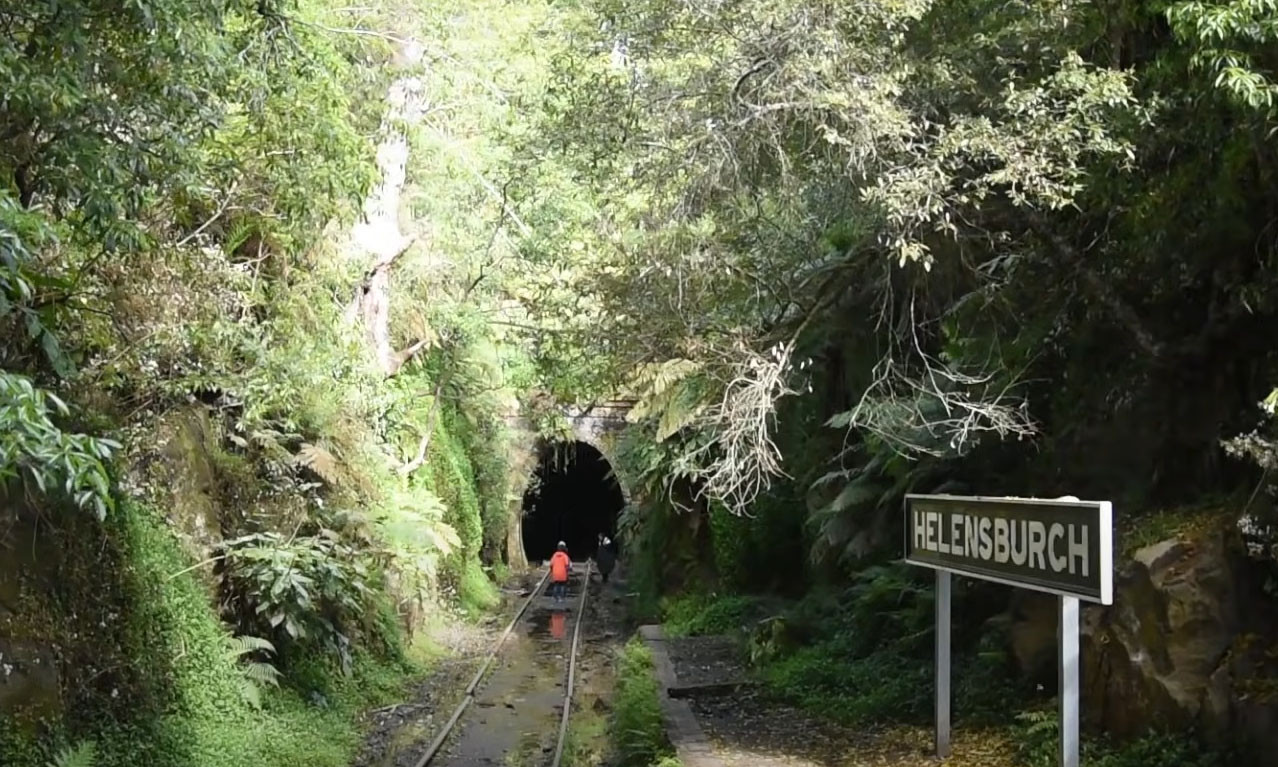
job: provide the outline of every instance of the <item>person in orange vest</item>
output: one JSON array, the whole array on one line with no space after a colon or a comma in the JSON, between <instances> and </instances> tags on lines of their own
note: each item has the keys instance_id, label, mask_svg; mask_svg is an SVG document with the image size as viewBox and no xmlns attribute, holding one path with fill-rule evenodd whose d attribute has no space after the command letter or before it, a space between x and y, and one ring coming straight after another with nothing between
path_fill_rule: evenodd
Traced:
<instances>
[{"instance_id":1,"label":"person in orange vest","mask_svg":"<svg viewBox=\"0 0 1278 767\"><path fill-rule=\"evenodd\" d=\"M566 544L561 540L557 545L557 549L550 561L551 585L551 595L557 603L562 601L566 594L566 587L569 575L572 570L572 563L566 551Z\"/></svg>"}]
</instances>

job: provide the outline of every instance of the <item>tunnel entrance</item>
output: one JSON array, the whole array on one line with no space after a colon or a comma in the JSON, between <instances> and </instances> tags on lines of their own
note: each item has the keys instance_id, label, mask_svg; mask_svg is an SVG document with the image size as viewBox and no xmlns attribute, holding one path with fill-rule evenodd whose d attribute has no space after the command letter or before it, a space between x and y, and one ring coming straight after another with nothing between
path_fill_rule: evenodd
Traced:
<instances>
[{"instance_id":1,"label":"tunnel entrance","mask_svg":"<svg viewBox=\"0 0 1278 767\"><path fill-rule=\"evenodd\" d=\"M624 505L623 494L607 460L593 446L579 442L544 445L540 451L538 468L523 501L523 543L526 556L531 563L550 559L559 540L564 541L572 558L578 562L594 555L598 533L615 538L618 515Z\"/></svg>"}]
</instances>

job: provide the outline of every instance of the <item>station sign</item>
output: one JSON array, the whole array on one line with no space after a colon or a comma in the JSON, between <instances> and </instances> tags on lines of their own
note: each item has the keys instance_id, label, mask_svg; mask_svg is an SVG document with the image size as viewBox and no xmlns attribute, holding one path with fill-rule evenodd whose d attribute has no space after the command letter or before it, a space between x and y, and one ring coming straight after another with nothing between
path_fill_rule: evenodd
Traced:
<instances>
[{"instance_id":1,"label":"station sign","mask_svg":"<svg viewBox=\"0 0 1278 767\"><path fill-rule=\"evenodd\" d=\"M1059 500L932 495L910 495L906 497L905 561L916 565L1109 605L1112 601L1112 507L1109 501Z\"/></svg>"},{"instance_id":2,"label":"station sign","mask_svg":"<svg viewBox=\"0 0 1278 767\"><path fill-rule=\"evenodd\" d=\"M1080 599L1111 605L1113 557L1112 506L1108 501L1088 502L1069 496L1051 500L980 496L906 495L904 525L905 562L934 569L936 578L935 613L935 754L945 760L951 752L951 634L952 574L957 574L1057 594L1058 690L1060 744L1058 754L1060 767L1080 767Z\"/></svg>"}]
</instances>

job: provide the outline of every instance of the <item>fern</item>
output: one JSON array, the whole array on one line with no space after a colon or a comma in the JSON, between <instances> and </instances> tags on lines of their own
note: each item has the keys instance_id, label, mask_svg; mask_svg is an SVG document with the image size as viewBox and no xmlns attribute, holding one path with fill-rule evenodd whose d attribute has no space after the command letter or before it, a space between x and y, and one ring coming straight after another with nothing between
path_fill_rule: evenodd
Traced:
<instances>
[{"instance_id":1,"label":"fern","mask_svg":"<svg viewBox=\"0 0 1278 767\"><path fill-rule=\"evenodd\" d=\"M710 403L699 396L697 391L691 384L694 379L688 379L677 384L673 389L669 389L663 399L656 437L658 441L663 441L696 421Z\"/></svg>"},{"instance_id":2,"label":"fern","mask_svg":"<svg viewBox=\"0 0 1278 767\"><path fill-rule=\"evenodd\" d=\"M237 218L229 228L224 238L223 246L226 253L231 256L242 246L258 233L258 227L256 222L247 218Z\"/></svg>"},{"instance_id":3,"label":"fern","mask_svg":"<svg viewBox=\"0 0 1278 767\"><path fill-rule=\"evenodd\" d=\"M341 470L340 463L333 453L321 446L308 443L303 443L295 459L297 464L309 468L322 479L331 485L339 485L341 478Z\"/></svg>"},{"instance_id":4,"label":"fern","mask_svg":"<svg viewBox=\"0 0 1278 767\"><path fill-rule=\"evenodd\" d=\"M243 657L256 652L274 654L275 648L271 642L263 638L253 636L242 635L226 637L226 656L238 665L241 673L239 687L243 700L255 709L261 707L261 688L265 686L279 686L280 673L271 663L249 660L241 663Z\"/></svg>"},{"instance_id":5,"label":"fern","mask_svg":"<svg viewBox=\"0 0 1278 767\"><path fill-rule=\"evenodd\" d=\"M57 753L54 758L47 762L47 767L92 767L96 758L96 745L91 741L86 741L73 748L68 747Z\"/></svg>"},{"instance_id":6,"label":"fern","mask_svg":"<svg viewBox=\"0 0 1278 767\"><path fill-rule=\"evenodd\" d=\"M228 637L227 644L232 657L236 658L254 652L263 651L271 653L275 653L275 647L270 641L263 638L245 635Z\"/></svg>"},{"instance_id":7,"label":"fern","mask_svg":"<svg viewBox=\"0 0 1278 767\"><path fill-rule=\"evenodd\" d=\"M627 415L627 420L633 424L659 412L670 400L671 388L677 383L701 371L702 367L700 363L688 359L676 358L660 363L654 363L640 367L630 385L630 391L636 398L636 402Z\"/></svg>"},{"instance_id":8,"label":"fern","mask_svg":"<svg viewBox=\"0 0 1278 767\"><path fill-rule=\"evenodd\" d=\"M709 404L702 394L697 375L703 370L702 364L686 359L677 358L660 363L644 366L636 375L629 388L638 399L627 414L627 422L636 423L651 418L657 418L656 440L663 441L695 422Z\"/></svg>"}]
</instances>

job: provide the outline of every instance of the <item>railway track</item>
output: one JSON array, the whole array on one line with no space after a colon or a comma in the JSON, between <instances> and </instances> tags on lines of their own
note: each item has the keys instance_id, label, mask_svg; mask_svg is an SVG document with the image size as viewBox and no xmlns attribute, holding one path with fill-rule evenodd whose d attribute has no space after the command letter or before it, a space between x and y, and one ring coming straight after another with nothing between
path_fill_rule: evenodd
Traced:
<instances>
[{"instance_id":1,"label":"railway track","mask_svg":"<svg viewBox=\"0 0 1278 767\"><path fill-rule=\"evenodd\" d=\"M489 678L495 662L499 660L507 641L521 623L530 620L529 609L546 590L549 578L547 570L529 596L523 600L513 617L496 640L470 682L464 690L464 696L447 721L416 762L414 767L424 767L447 764L443 748L467 712L475 703ZM559 718L552 759L547 764L551 767L561 767L571 711L577 672L577 664L582 626L584 622L590 582L591 564L588 560L584 565L574 562L574 569L580 568L582 575L578 592L575 596L575 613L570 647L565 656L564 670L565 678L561 712ZM465 755L461 755L461 761L465 761Z\"/></svg>"}]
</instances>

